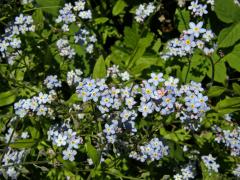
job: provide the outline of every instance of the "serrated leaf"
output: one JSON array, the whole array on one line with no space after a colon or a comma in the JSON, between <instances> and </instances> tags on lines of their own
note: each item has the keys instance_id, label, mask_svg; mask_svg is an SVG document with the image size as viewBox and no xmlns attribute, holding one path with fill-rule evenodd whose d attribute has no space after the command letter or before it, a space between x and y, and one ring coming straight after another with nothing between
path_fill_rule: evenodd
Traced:
<instances>
[{"instance_id":1,"label":"serrated leaf","mask_svg":"<svg viewBox=\"0 0 240 180\"><path fill-rule=\"evenodd\" d=\"M3 106L9 105L10 104L14 102L16 98L17 94L17 91L15 90L12 90L8 91L0 93L0 107Z\"/></svg>"},{"instance_id":2,"label":"serrated leaf","mask_svg":"<svg viewBox=\"0 0 240 180\"><path fill-rule=\"evenodd\" d=\"M113 8L112 13L114 16L118 15L123 12L124 8L128 6L127 5L125 1L123 0L118 0L115 4Z\"/></svg>"},{"instance_id":3,"label":"serrated leaf","mask_svg":"<svg viewBox=\"0 0 240 180\"><path fill-rule=\"evenodd\" d=\"M218 37L218 46L221 47L228 47L234 45L239 39L240 41L240 22L234 24L229 27L223 29L220 33Z\"/></svg>"},{"instance_id":4,"label":"serrated leaf","mask_svg":"<svg viewBox=\"0 0 240 180\"><path fill-rule=\"evenodd\" d=\"M218 18L222 21L226 23L231 23L235 22L240 21L240 7L234 3L234 0L215 0L214 5L214 9L216 13Z\"/></svg>"},{"instance_id":5,"label":"serrated leaf","mask_svg":"<svg viewBox=\"0 0 240 180\"><path fill-rule=\"evenodd\" d=\"M103 56L100 56L97 61L94 67L93 74L93 78L98 79L103 78L105 77L107 73L105 63Z\"/></svg>"}]
</instances>

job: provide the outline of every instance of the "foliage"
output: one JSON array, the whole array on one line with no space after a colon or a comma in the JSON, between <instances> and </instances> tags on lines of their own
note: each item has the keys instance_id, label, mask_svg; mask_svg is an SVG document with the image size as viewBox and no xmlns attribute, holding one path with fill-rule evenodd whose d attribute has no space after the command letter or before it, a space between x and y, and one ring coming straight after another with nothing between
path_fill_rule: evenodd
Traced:
<instances>
[{"instance_id":1,"label":"foliage","mask_svg":"<svg viewBox=\"0 0 240 180\"><path fill-rule=\"evenodd\" d=\"M196 0L192 1L178 0L139 1L123 0L110 1L78 0L13 0L0 2L0 21L1 25L0 54L0 104L1 178L12 179L91 179L235 179L240 177L240 130L239 126L240 108L240 3L236 0Z\"/></svg>"}]
</instances>

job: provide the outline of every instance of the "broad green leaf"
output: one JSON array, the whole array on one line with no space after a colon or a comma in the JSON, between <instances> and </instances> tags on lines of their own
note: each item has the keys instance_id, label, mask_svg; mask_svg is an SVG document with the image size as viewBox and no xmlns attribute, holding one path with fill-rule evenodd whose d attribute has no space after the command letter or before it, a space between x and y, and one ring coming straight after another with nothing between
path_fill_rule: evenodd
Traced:
<instances>
[{"instance_id":1,"label":"broad green leaf","mask_svg":"<svg viewBox=\"0 0 240 180\"><path fill-rule=\"evenodd\" d=\"M181 9L177 9L176 12L175 17L176 15L176 20L178 25L177 26L178 29L181 33L184 30L188 29L189 24L190 20L190 13L189 11L184 9L182 11Z\"/></svg>"},{"instance_id":2,"label":"broad green leaf","mask_svg":"<svg viewBox=\"0 0 240 180\"><path fill-rule=\"evenodd\" d=\"M234 24L229 27L223 29L220 33L218 37L218 46L221 47L228 47L234 45L239 39L240 41L240 22Z\"/></svg>"},{"instance_id":3,"label":"broad green leaf","mask_svg":"<svg viewBox=\"0 0 240 180\"><path fill-rule=\"evenodd\" d=\"M58 11L61 7L62 3L63 4L62 0L36 0L37 3L44 12L51 14L55 16L59 15L58 14Z\"/></svg>"},{"instance_id":4,"label":"broad green leaf","mask_svg":"<svg viewBox=\"0 0 240 180\"><path fill-rule=\"evenodd\" d=\"M43 29L44 25L44 17L41 9L37 9L33 14L32 16L34 21L34 23L36 27L36 29L37 31Z\"/></svg>"},{"instance_id":5,"label":"broad green leaf","mask_svg":"<svg viewBox=\"0 0 240 180\"><path fill-rule=\"evenodd\" d=\"M192 80L197 82L201 82L203 80L207 73L209 65L209 60L205 59L207 58L198 54L194 54L191 59L190 67L190 71L189 72L188 71L189 65L187 62L186 64L183 68L181 74L181 78L184 83L185 81L186 75L187 77L186 82L190 82ZM187 71L188 72L188 76L187 73Z\"/></svg>"},{"instance_id":6,"label":"broad green leaf","mask_svg":"<svg viewBox=\"0 0 240 180\"><path fill-rule=\"evenodd\" d=\"M240 72L240 57L239 59L240 55L240 44L239 44L235 46L232 52L231 52L225 56L224 56L223 60L227 61L232 68L235 69L239 72Z\"/></svg>"},{"instance_id":7,"label":"broad green leaf","mask_svg":"<svg viewBox=\"0 0 240 180\"><path fill-rule=\"evenodd\" d=\"M9 105L10 104L14 102L16 98L17 94L17 91L15 90L11 90L9 91L0 93L0 107L3 106Z\"/></svg>"},{"instance_id":8,"label":"broad green leaf","mask_svg":"<svg viewBox=\"0 0 240 180\"><path fill-rule=\"evenodd\" d=\"M90 144L92 143L87 142L89 143L85 143L85 148L88 155L92 160L95 166L96 167L97 167L100 161L100 155L97 151L95 147Z\"/></svg>"},{"instance_id":9,"label":"broad green leaf","mask_svg":"<svg viewBox=\"0 0 240 180\"><path fill-rule=\"evenodd\" d=\"M233 85L233 89L236 94L240 95L240 85L236 83L233 83L232 87Z\"/></svg>"},{"instance_id":10,"label":"broad green leaf","mask_svg":"<svg viewBox=\"0 0 240 180\"><path fill-rule=\"evenodd\" d=\"M225 90L225 88L220 86L212 86L208 91L207 95L210 97L216 97L221 95Z\"/></svg>"},{"instance_id":11,"label":"broad green leaf","mask_svg":"<svg viewBox=\"0 0 240 180\"><path fill-rule=\"evenodd\" d=\"M146 50L146 48L150 46L153 40L153 36L154 37L152 33L148 33L146 37L142 38L138 41L137 45L134 50L127 63L129 68L133 67L136 62L143 56Z\"/></svg>"},{"instance_id":12,"label":"broad green leaf","mask_svg":"<svg viewBox=\"0 0 240 180\"><path fill-rule=\"evenodd\" d=\"M235 97L231 98L225 99L219 102L216 106L216 110L221 114L227 114L232 112L239 111L240 109L240 97Z\"/></svg>"},{"instance_id":13,"label":"broad green leaf","mask_svg":"<svg viewBox=\"0 0 240 180\"><path fill-rule=\"evenodd\" d=\"M111 49L112 53L107 57L107 61L108 65L110 60L112 62L117 65L118 65L123 68L125 68L125 63L126 59L127 59L131 56L127 53L129 52L125 50L127 49L122 47L116 46L112 46Z\"/></svg>"},{"instance_id":14,"label":"broad green leaf","mask_svg":"<svg viewBox=\"0 0 240 180\"><path fill-rule=\"evenodd\" d=\"M29 148L35 145L37 141L33 139L20 139L22 140L17 140L17 141L10 144L10 147L13 148L19 149L24 148Z\"/></svg>"},{"instance_id":15,"label":"broad green leaf","mask_svg":"<svg viewBox=\"0 0 240 180\"><path fill-rule=\"evenodd\" d=\"M235 22L240 21L240 7L235 4L234 1L235 0L215 0L215 2L214 9L216 13L218 18L222 21L226 23L231 23Z\"/></svg>"},{"instance_id":16,"label":"broad green leaf","mask_svg":"<svg viewBox=\"0 0 240 180\"><path fill-rule=\"evenodd\" d=\"M131 69L130 70L132 73L136 75L137 74L142 72L143 70L148 68L153 65L156 66L163 66L163 60L156 56L144 56L138 59L140 60L137 61L135 66Z\"/></svg>"},{"instance_id":17,"label":"broad green leaf","mask_svg":"<svg viewBox=\"0 0 240 180\"><path fill-rule=\"evenodd\" d=\"M93 78L98 79L103 78L105 77L107 72L106 69L105 62L103 56L100 56L97 61L94 67L93 74Z\"/></svg>"},{"instance_id":18,"label":"broad green leaf","mask_svg":"<svg viewBox=\"0 0 240 180\"><path fill-rule=\"evenodd\" d=\"M137 24L132 24L134 25L130 28L131 27L125 27L124 32L124 44L125 46L130 48L133 49L137 46L138 40L142 37L139 35L138 26Z\"/></svg>"},{"instance_id":19,"label":"broad green leaf","mask_svg":"<svg viewBox=\"0 0 240 180\"><path fill-rule=\"evenodd\" d=\"M214 81L219 82L223 84L225 84L226 79L227 75L225 63L224 62L220 62L214 65L214 67L215 72L214 73ZM207 74L209 78L213 78L211 77L212 75L212 68L209 68L209 70Z\"/></svg>"},{"instance_id":20,"label":"broad green leaf","mask_svg":"<svg viewBox=\"0 0 240 180\"><path fill-rule=\"evenodd\" d=\"M124 8L128 6L127 5L125 1L123 0L118 0L115 4L113 8L112 13L114 16L119 15L122 11L123 13Z\"/></svg>"}]
</instances>

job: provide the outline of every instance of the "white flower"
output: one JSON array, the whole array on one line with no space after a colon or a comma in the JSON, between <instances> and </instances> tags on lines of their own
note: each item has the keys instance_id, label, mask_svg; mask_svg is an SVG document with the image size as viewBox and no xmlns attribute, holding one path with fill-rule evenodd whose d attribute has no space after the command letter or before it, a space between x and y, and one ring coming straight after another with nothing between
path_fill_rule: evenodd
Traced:
<instances>
[{"instance_id":1,"label":"white flower","mask_svg":"<svg viewBox=\"0 0 240 180\"><path fill-rule=\"evenodd\" d=\"M63 159L66 160L74 161L75 157L75 156L77 153L77 151L72 149L67 148L69 149L63 151Z\"/></svg>"},{"instance_id":2,"label":"white flower","mask_svg":"<svg viewBox=\"0 0 240 180\"><path fill-rule=\"evenodd\" d=\"M7 175L13 179L17 179L17 177L19 174L15 169L14 167L10 167L8 168L6 174L7 172Z\"/></svg>"},{"instance_id":3,"label":"white flower","mask_svg":"<svg viewBox=\"0 0 240 180\"><path fill-rule=\"evenodd\" d=\"M120 76L123 81L128 81L130 79L130 75L126 70L124 73L120 73Z\"/></svg>"},{"instance_id":4,"label":"white flower","mask_svg":"<svg viewBox=\"0 0 240 180\"><path fill-rule=\"evenodd\" d=\"M21 137L21 138L26 139L30 136L29 135L28 132L22 132Z\"/></svg>"},{"instance_id":5,"label":"white flower","mask_svg":"<svg viewBox=\"0 0 240 180\"><path fill-rule=\"evenodd\" d=\"M189 35L190 34L192 34L196 37L199 37L200 33L202 33L206 32L206 29L202 28L203 24L202 20L201 22L200 22L197 24L196 24L192 22L189 23L189 25L191 29L188 30Z\"/></svg>"},{"instance_id":6,"label":"white flower","mask_svg":"<svg viewBox=\"0 0 240 180\"><path fill-rule=\"evenodd\" d=\"M66 144L67 136L65 135L59 134L57 138L56 140L55 138L55 142L58 147L65 146Z\"/></svg>"}]
</instances>

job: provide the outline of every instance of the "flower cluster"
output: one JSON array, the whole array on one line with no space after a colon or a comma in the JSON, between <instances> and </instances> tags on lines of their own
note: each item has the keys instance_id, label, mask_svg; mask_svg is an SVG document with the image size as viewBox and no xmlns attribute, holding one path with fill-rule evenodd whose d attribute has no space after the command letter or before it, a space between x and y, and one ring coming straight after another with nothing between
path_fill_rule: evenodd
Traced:
<instances>
[{"instance_id":1,"label":"flower cluster","mask_svg":"<svg viewBox=\"0 0 240 180\"><path fill-rule=\"evenodd\" d=\"M239 156L240 154L240 128L238 127L232 130L233 131L227 130L222 130L221 128L217 127L213 128L216 129L218 134L217 133L217 137L215 139L216 142L220 143L224 143L226 147L230 148L232 157L233 156Z\"/></svg>"},{"instance_id":2,"label":"flower cluster","mask_svg":"<svg viewBox=\"0 0 240 180\"><path fill-rule=\"evenodd\" d=\"M176 56L182 57L190 55L194 54L193 53L195 48L197 48L203 51L205 55L209 55L213 53L214 51L214 44L212 44L212 41L215 36L211 30L207 30L203 28L203 22L200 22L196 24L192 22L191 22L189 23L190 29L184 31L182 36L178 39L174 39L168 42L167 47L167 53L162 54L162 57L165 59Z\"/></svg>"},{"instance_id":3,"label":"flower cluster","mask_svg":"<svg viewBox=\"0 0 240 180\"><path fill-rule=\"evenodd\" d=\"M53 109L47 106L49 104L54 101L56 96L56 92L53 90L51 90L48 95L41 92L38 95L28 99L22 99L17 102L14 104L15 114L22 118L26 116L28 114L36 113L36 115L41 116L45 116L47 115L53 118L54 118L53 113Z\"/></svg>"},{"instance_id":4,"label":"flower cluster","mask_svg":"<svg viewBox=\"0 0 240 180\"><path fill-rule=\"evenodd\" d=\"M130 79L130 75L127 71L121 72L120 71L118 66L117 65L113 65L113 66L108 68L107 71L107 77L118 78L119 78L123 81L128 81Z\"/></svg>"},{"instance_id":5,"label":"flower cluster","mask_svg":"<svg viewBox=\"0 0 240 180\"><path fill-rule=\"evenodd\" d=\"M57 79L57 75L49 75L49 77L48 75L44 81L44 86L45 84L48 89L52 89L61 87L61 82Z\"/></svg>"},{"instance_id":6,"label":"flower cluster","mask_svg":"<svg viewBox=\"0 0 240 180\"><path fill-rule=\"evenodd\" d=\"M220 166L220 165L216 163L216 158L215 158L210 154L207 156L202 156L201 158L203 161L205 165L208 169L208 171L212 172L210 171L218 172L218 170Z\"/></svg>"},{"instance_id":7,"label":"flower cluster","mask_svg":"<svg viewBox=\"0 0 240 180\"><path fill-rule=\"evenodd\" d=\"M28 32L34 32L35 30L35 25L33 24L33 20L32 16L25 16L22 14L18 15L20 16L15 17L15 21L14 21L13 25L6 29L5 28L5 33L8 34L8 33L12 35L17 35L24 34Z\"/></svg>"},{"instance_id":8,"label":"flower cluster","mask_svg":"<svg viewBox=\"0 0 240 180\"><path fill-rule=\"evenodd\" d=\"M8 63L11 65L13 64L15 59L17 59L22 52L20 49L21 47L21 41L19 37L18 36L22 34L24 34L28 32L34 32L35 30L35 25L33 25L33 20L31 16L25 16L22 14L18 15L20 16L15 17L15 21L7 28L5 29L5 33L2 37L0 41L0 48L1 58L3 58L7 59Z\"/></svg>"},{"instance_id":9,"label":"flower cluster","mask_svg":"<svg viewBox=\"0 0 240 180\"><path fill-rule=\"evenodd\" d=\"M214 0L208 0L205 2L204 0L204 3L207 3L205 4L198 3L200 2L197 0L194 1L192 1L190 5L189 7L188 5L188 9L192 11L191 12L194 16L198 16L202 17L203 15L208 14L207 5L208 4L210 4L213 10L214 4Z\"/></svg>"},{"instance_id":10,"label":"flower cluster","mask_svg":"<svg viewBox=\"0 0 240 180\"><path fill-rule=\"evenodd\" d=\"M118 126L118 121L116 120L112 120L112 124L111 125L107 124L105 124L105 129L102 131L106 134L106 138L108 142L113 144L115 142L116 138L116 133Z\"/></svg>"},{"instance_id":11,"label":"flower cluster","mask_svg":"<svg viewBox=\"0 0 240 180\"><path fill-rule=\"evenodd\" d=\"M2 160L2 164L4 169L6 168L7 169L6 172L7 176L11 178L12 179L17 179L17 178L19 174L19 169L20 167L16 168L18 167L12 166L15 165L20 164L25 156L25 152L27 151L23 150L19 151L9 148L7 152L8 153L5 153Z\"/></svg>"},{"instance_id":12,"label":"flower cluster","mask_svg":"<svg viewBox=\"0 0 240 180\"><path fill-rule=\"evenodd\" d=\"M83 141L81 137L77 136L77 133L73 131L68 123L65 123L61 125L56 125L50 128L48 132L48 138L49 142L51 140L53 145L55 145L58 147L62 147L66 148L62 151L63 157L63 159L66 160L74 161L75 157L77 153L76 149L78 149L80 144L82 144Z\"/></svg>"},{"instance_id":13,"label":"flower cluster","mask_svg":"<svg viewBox=\"0 0 240 180\"><path fill-rule=\"evenodd\" d=\"M101 112L103 114L110 112L110 108L117 110L125 104L130 110L134 108L137 111L141 112L143 117L147 117L148 115L153 113L154 111L158 112L162 115L168 115L172 113L177 113L176 117L180 117L181 121L187 124L190 128L199 123L199 121L204 114L209 108L205 102L209 99L201 93L203 90L200 84L193 82L189 85L185 85L178 89L178 84L179 80L172 77L164 79L162 73L157 74L152 72L150 79L142 83L141 88L137 85L131 85L131 87L125 87L120 89L116 87L110 87L105 83L106 79L95 80L90 78L85 78L80 81L76 89L76 92L83 101L84 102L92 100L97 104L97 107ZM135 100L137 95L141 96L139 106ZM129 111L126 111L129 118L130 114ZM121 116L121 117L126 116L126 114ZM122 109L122 113L125 111Z\"/></svg>"},{"instance_id":14,"label":"flower cluster","mask_svg":"<svg viewBox=\"0 0 240 180\"><path fill-rule=\"evenodd\" d=\"M196 83L192 81L190 84L191 85L183 85L180 89L180 93L185 96L184 101L184 106L181 105L183 104L178 104L178 107L182 109L179 113L180 120L190 125L192 125L191 128L198 128L199 124L197 123L196 125L195 121L199 119L201 122L201 119L204 115L206 111L210 110L206 103L208 101L208 97L207 96L203 96L202 92L203 90L200 83Z\"/></svg>"},{"instance_id":15,"label":"flower cluster","mask_svg":"<svg viewBox=\"0 0 240 180\"><path fill-rule=\"evenodd\" d=\"M148 17L149 16L153 13L156 7L153 4L153 3L144 4L146 3L139 5L140 6L136 9L135 16L135 20L140 23L144 22L144 19Z\"/></svg>"},{"instance_id":16,"label":"flower cluster","mask_svg":"<svg viewBox=\"0 0 240 180\"><path fill-rule=\"evenodd\" d=\"M190 164L185 167L181 169L181 173L175 174L173 178L175 179L173 180L183 180L183 179L185 180L194 179L195 175L194 173L195 169L193 165L191 164Z\"/></svg>"},{"instance_id":17,"label":"flower cluster","mask_svg":"<svg viewBox=\"0 0 240 180\"><path fill-rule=\"evenodd\" d=\"M62 23L62 30L66 32L69 31L69 25L72 23L77 21L77 17L81 18L83 20L90 19L92 18L92 14L90 10L86 10L85 7L86 3L85 0L79 0L78 2L77 0L73 6L71 3L66 3L64 7L63 8L59 10L59 15L56 20L56 23Z\"/></svg>"},{"instance_id":18,"label":"flower cluster","mask_svg":"<svg viewBox=\"0 0 240 180\"><path fill-rule=\"evenodd\" d=\"M150 159L152 161L159 160L163 158L163 157L168 155L168 146L164 145L162 141L161 141L157 138L153 138L149 143L143 146L140 146L140 152L138 153L134 151L131 152L129 156L130 157L134 159L138 160L142 162L144 162L148 159Z\"/></svg>"},{"instance_id":19,"label":"flower cluster","mask_svg":"<svg viewBox=\"0 0 240 180\"><path fill-rule=\"evenodd\" d=\"M56 44L59 51L60 56L66 57L70 59L74 57L76 53L74 49L73 50L69 44L69 41L66 39L59 39Z\"/></svg>"},{"instance_id":20,"label":"flower cluster","mask_svg":"<svg viewBox=\"0 0 240 180\"><path fill-rule=\"evenodd\" d=\"M67 82L69 86L71 86L78 83L79 82L80 82L82 77L80 76L84 73L79 69L74 69L76 70L72 70L67 73Z\"/></svg>"},{"instance_id":21,"label":"flower cluster","mask_svg":"<svg viewBox=\"0 0 240 180\"><path fill-rule=\"evenodd\" d=\"M86 46L86 51L91 54L92 52L93 54L94 46L94 45L97 40L96 35L91 33L91 32L86 29L83 28L79 30L74 37L75 43L79 43L78 44Z\"/></svg>"}]
</instances>

